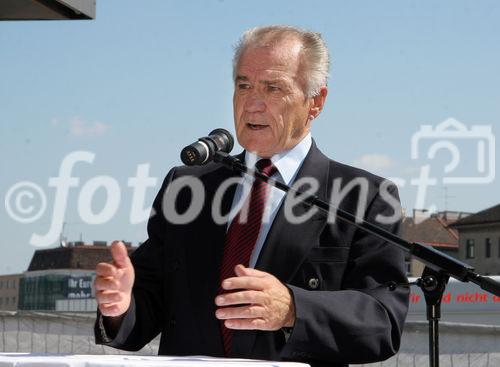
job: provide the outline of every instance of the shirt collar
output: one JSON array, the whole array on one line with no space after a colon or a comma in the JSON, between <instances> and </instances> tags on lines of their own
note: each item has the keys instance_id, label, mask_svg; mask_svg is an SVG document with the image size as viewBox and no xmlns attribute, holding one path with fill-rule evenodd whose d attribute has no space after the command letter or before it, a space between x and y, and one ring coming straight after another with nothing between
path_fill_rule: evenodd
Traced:
<instances>
[{"instance_id":1,"label":"shirt collar","mask_svg":"<svg viewBox=\"0 0 500 367\"><path fill-rule=\"evenodd\" d=\"M297 145L290 149L271 156L271 162L275 165L285 184L289 184L295 176L298 170L310 149L312 142L311 134L309 132ZM256 162L260 159L256 154L246 151L245 154L245 160L247 167L253 169Z\"/></svg>"}]
</instances>

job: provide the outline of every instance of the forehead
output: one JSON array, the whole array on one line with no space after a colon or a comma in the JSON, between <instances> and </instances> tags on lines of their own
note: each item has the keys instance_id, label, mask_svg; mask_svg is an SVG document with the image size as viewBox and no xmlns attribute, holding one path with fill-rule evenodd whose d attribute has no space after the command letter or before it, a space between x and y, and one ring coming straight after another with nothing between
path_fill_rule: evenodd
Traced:
<instances>
[{"instance_id":1,"label":"forehead","mask_svg":"<svg viewBox=\"0 0 500 367\"><path fill-rule=\"evenodd\" d=\"M295 77L299 72L300 60L300 56L302 48L299 42L292 40L286 40L280 42L262 46L252 47L245 50L241 56L237 68L237 75L240 76L250 77L260 75L286 75L290 77Z\"/></svg>"}]
</instances>

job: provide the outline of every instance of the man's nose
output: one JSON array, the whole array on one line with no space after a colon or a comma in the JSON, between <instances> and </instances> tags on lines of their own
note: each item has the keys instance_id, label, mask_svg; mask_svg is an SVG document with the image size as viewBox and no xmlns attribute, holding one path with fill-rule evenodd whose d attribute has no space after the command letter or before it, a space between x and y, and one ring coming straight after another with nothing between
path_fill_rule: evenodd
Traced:
<instances>
[{"instance_id":1,"label":"man's nose","mask_svg":"<svg viewBox=\"0 0 500 367\"><path fill-rule=\"evenodd\" d=\"M258 93L255 92L248 96L248 97L246 101L245 102L245 110L248 112L264 112L266 108L266 106L264 98Z\"/></svg>"}]
</instances>

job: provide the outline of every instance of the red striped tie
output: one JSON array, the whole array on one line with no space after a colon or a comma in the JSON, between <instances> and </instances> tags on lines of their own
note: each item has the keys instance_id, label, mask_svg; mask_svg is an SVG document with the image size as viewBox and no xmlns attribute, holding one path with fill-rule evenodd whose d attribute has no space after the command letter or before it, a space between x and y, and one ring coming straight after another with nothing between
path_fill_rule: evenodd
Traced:
<instances>
[{"instance_id":1,"label":"red striped tie","mask_svg":"<svg viewBox=\"0 0 500 367\"><path fill-rule=\"evenodd\" d=\"M220 276L220 281L235 276L234 269L236 265L241 264L248 267L251 254L257 240L262 222L262 218L270 186L258 179L255 179L249 196L249 199L235 217L231 223L226 236ZM225 327L224 320L220 320L221 331L223 342L225 355L229 356L231 350L232 336L232 330ZM270 159L261 159L256 164L256 168L264 174L271 177L277 170ZM226 292L220 287L218 294Z\"/></svg>"}]
</instances>

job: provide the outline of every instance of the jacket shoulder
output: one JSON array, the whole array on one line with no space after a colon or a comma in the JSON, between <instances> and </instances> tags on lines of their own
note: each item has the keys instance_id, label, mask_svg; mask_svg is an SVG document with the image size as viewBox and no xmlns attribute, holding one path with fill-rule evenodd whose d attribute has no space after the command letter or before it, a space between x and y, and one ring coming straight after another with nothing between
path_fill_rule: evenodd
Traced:
<instances>
[{"instance_id":1,"label":"jacket shoulder","mask_svg":"<svg viewBox=\"0 0 500 367\"><path fill-rule=\"evenodd\" d=\"M230 172L230 170L224 167L219 164L211 162L205 165L199 166L176 166L171 169L174 171L176 177L189 176L199 177L200 178L213 173L217 173Z\"/></svg>"}]
</instances>

